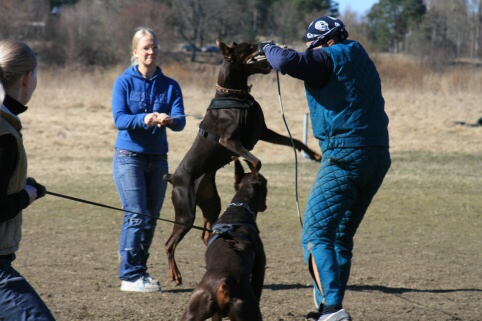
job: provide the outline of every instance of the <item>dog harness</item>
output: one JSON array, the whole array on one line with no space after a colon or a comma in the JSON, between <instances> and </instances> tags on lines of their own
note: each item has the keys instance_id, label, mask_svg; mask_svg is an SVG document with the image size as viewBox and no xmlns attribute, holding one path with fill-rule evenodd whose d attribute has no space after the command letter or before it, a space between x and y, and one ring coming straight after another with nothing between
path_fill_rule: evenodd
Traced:
<instances>
[{"instance_id":1,"label":"dog harness","mask_svg":"<svg viewBox=\"0 0 482 321\"><path fill-rule=\"evenodd\" d=\"M252 86L253 85L249 85L245 90L239 89L233 89L225 88L216 83L215 86L216 90L220 91L221 93L228 94L249 94L251 90Z\"/></svg>"},{"instance_id":2,"label":"dog harness","mask_svg":"<svg viewBox=\"0 0 482 321\"><path fill-rule=\"evenodd\" d=\"M207 139L217 142L219 141L219 137L216 135L209 133L202 128L200 124L199 129L199 135Z\"/></svg>"},{"instance_id":3,"label":"dog harness","mask_svg":"<svg viewBox=\"0 0 482 321\"><path fill-rule=\"evenodd\" d=\"M224 237L228 236L233 237L240 238L246 241L250 241L247 237L236 232L237 228L241 227L245 227L249 228L255 232L259 234L259 231L256 226L251 223L245 222L236 222L238 223L229 224L225 223L215 224L212 228L212 236L207 245L207 249L218 237ZM247 204L243 203L232 203L228 205L228 208L232 206L244 207L247 211L255 216L255 213L251 210Z\"/></svg>"},{"instance_id":4,"label":"dog harness","mask_svg":"<svg viewBox=\"0 0 482 321\"><path fill-rule=\"evenodd\" d=\"M214 98L211 102L207 109L226 109L230 108L245 109L249 109L256 103L252 100L243 99L228 97L222 97L218 98ZM207 139L217 142L219 141L219 137L217 135L210 133L206 131L202 128L202 122L199 128L199 135Z\"/></svg>"},{"instance_id":5,"label":"dog harness","mask_svg":"<svg viewBox=\"0 0 482 321\"><path fill-rule=\"evenodd\" d=\"M251 106L253 106L255 102L252 100L243 99L228 97L218 97L220 98L216 98L212 99L210 104L207 109L226 109L230 108L247 109L251 108Z\"/></svg>"}]
</instances>

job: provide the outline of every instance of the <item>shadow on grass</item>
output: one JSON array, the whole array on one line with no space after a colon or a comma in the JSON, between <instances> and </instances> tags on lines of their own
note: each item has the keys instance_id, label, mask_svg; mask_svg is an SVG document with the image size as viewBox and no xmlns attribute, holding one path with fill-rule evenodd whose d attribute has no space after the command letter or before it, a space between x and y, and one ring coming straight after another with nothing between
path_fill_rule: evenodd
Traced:
<instances>
[{"instance_id":1,"label":"shadow on grass","mask_svg":"<svg viewBox=\"0 0 482 321\"><path fill-rule=\"evenodd\" d=\"M313 286L311 285L302 284L296 283L298 284L265 284L263 287L263 289L271 290L275 291L284 290L301 289L306 288L310 288Z\"/></svg>"},{"instance_id":2,"label":"shadow on grass","mask_svg":"<svg viewBox=\"0 0 482 321\"><path fill-rule=\"evenodd\" d=\"M377 285L351 285L347 287L347 290L360 292L369 291L377 291L385 293L393 294L414 293L443 293L466 292L481 292L482 294L482 289L475 289L477 288L470 289L466 288L456 289L422 289L400 288ZM298 284L265 284L262 289L268 290L279 291L283 290L304 289L312 288L312 285L301 284L297 283ZM193 288L182 288L178 289L163 290L163 292L170 293L180 293L191 292Z\"/></svg>"},{"instance_id":3,"label":"shadow on grass","mask_svg":"<svg viewBox=\"0 0 482 321\"><path fill-rule=\"evenodd\" d=\"M264 290L270 290L277 291L288 290L299 289L308 288L312 288L312 286L311 285L301 284L297 283L299 284L265 284L263 287ZM182 289L174 289L164 290L163 288L163 292L168 293L181 293L190 292L194 289L190 288L188 289L184 288Z\"/></svg>"},{"instance_id":4,"label":"shadow on grass","mask_svg":"<svg viewBox=\"0 0 482 321\"><path fill-rule=\"evenodd\" d=\"M193 288L181 288L177 289L177 288L175 289L170 289L168 290L162 289L163 294L164 293L189 293L193 291Z\"/></svg>"},{"instance_id":5,"label":"shadow on grass","mask_svg":"<svg viewBox=\"0 0 482 321\"><path fill-rule=\"evenodd\" d=\"M352 291L357 291L361 292L368 291L377 291L385 293L396 294L400 294L413 292L422 293L442 293L465 292L482 292L482 289L468 289L464 288L458 289L418 289L404 288L390 287L378 285L351 285L346 288Z\"/></svg>"}]
</instances>

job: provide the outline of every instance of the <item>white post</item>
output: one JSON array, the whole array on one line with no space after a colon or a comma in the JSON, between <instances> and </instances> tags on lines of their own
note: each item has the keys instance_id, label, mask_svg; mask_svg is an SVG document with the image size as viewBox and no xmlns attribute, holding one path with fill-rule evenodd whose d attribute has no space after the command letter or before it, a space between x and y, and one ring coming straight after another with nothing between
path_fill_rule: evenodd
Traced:
<instances>
[{"instance_id":1,"label":"white post","mask_svg":"<svg viewBox=\"0 0 482 321\"><path fill-rule=\"evenodd\" d=\"M305 145L307 145L308 131L308 113L305 113L304 115L303 128L302 140ZM304 158L309 158L309 156L303 151L301 151L301 156Z\"/></svg>"}]
</instances>

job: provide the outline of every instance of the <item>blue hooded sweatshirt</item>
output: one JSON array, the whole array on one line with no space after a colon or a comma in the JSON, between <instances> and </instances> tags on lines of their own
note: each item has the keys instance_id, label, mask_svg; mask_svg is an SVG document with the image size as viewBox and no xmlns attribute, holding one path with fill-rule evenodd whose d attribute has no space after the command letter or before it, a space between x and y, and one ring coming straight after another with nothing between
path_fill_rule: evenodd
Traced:
<instances>
[{"instance_id":1,"label":"blue hooded sweatshirt","mask_svg":"<svg viewBox=\"0 0 482 321\"><path fill-rule=\"evenodd\" d=\"M112 94L112 110L115 126L119 130L115 144L115 147L135 152L147 154L166 154L168 150L166 127L174 131L181 131L185 126L186 122L184 117L174 119L172 124L160 127L148 127L144 122L144 118L147 114L155 112L169 114L172 118L184 115L184 109L182 93L179 84L174 80L164 75L158 66L154 76L150 79L144 78L138 70L138 66L134 65L125 70L123 74L115 81Z\"/></svg>"}]
</instances>

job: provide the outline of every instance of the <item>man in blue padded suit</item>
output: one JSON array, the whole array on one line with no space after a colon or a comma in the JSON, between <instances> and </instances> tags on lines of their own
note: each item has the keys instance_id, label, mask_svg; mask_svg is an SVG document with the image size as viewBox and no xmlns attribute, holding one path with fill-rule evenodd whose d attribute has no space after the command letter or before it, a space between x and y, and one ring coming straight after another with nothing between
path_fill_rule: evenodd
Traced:
<instances>
[{"instance_id":1,"label":"man in blue padded suit","mask_svg":"<svg viewBox=\"0 0 482 321\"><path fill-rule=\"evenodd\" d=\"M354 236L372 199L381 185L391 163L389 151L388 118L385 112L379 75L374 64L360 43L347 39L348 34L342 21L328 16L323 16L316 19L309 25L306 36L307 48L306 52L298 52L277 46L271 40L259 43L259 52L264 53L268 61L274 69L304 81L314 136L318 139L322 154L321 164L307 201L301 240L305 261L313 278L315 302L319 312L310 314L318 321L348 321L352 319L342 304L350 272Z\"/></svg>"}]
</instances>

